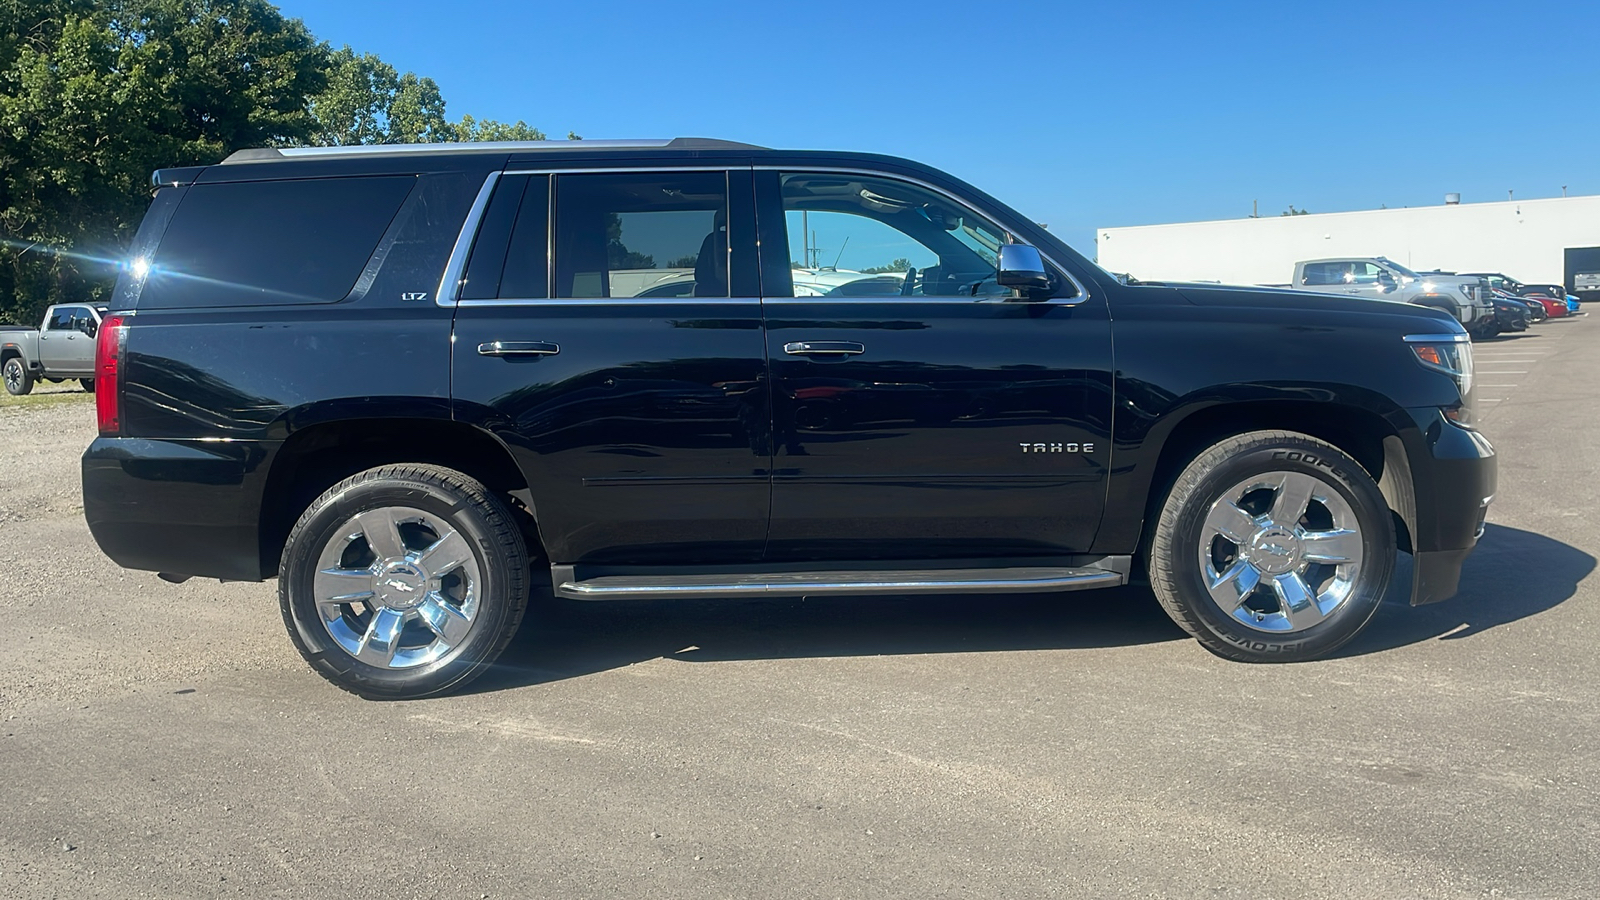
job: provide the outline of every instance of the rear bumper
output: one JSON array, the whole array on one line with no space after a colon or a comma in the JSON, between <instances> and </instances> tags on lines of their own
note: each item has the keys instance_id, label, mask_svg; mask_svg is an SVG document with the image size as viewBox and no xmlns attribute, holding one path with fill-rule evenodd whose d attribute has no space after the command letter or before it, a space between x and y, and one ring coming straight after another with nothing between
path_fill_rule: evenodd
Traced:
<instances>
[{"instance_id":1,"label":"rear bumper","mask_svg":"<svg viewBox=\"0 0 1600 900\"><path fill-rule=\"evenodd\" d=\"M1414 557L1413 606L1446 600L1457 592L1461 569L1482 534L1488 507L1495 495L1497 480L1497 459L1493 446L1481 433L1455 425L1436 408L1410 410L1419 427L1421 445L1408 448L1415 503L1415 521L1411 523Z\"/></svg>"},{"instance_id":2,"label":"rear bumper","mask_svg":"<svg viewBox=\"0 0 1600 900\"><path fill-rule=\"evenodd\" d=\"M261 441L154 440L134 438L98 438L86 451L82 460L84 511L91 533L104 553L125 568L253 582L262 578L259 537L261 493L270 448Z\"/></svg>"}]
</instances>

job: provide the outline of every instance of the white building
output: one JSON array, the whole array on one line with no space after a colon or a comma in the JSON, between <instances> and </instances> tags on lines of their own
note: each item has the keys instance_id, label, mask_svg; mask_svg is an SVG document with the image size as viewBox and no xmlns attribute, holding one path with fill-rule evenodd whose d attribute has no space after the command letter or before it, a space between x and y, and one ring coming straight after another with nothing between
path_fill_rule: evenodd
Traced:
<instances>
[{"instance_id":1,"label":"white building","mask_svg":"<svg viewBox=\"0 0 1600 900\"><path fill-rule=\"evenodd\" d=\"M1098 229L1098 262L1107 269L1146 280L1216 281L1238 284L1288 284L1296 261L1318 258L1384 256L1413 269L1504 273L1523 282L1572 283L1578 272L1600 272L1600 195L1438 206Z\"/></svg>"}]
</instances>

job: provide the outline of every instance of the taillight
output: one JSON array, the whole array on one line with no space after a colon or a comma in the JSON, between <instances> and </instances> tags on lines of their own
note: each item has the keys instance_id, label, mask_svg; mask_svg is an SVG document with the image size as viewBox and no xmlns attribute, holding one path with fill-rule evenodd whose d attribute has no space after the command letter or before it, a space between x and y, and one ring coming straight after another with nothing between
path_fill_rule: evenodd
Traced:
<instances>
[{"instance_id":1,"label":"taillight","mask_svg":"<svg viewBox=\"0 0 1600 900\"><path fill-rule=\"evenodd\" d=\"M120 375L124 360L127 328L126 316L112 315L103 320L97 335L95 362L95 391L98 426L100 435L116 435L121 433L121 402Z\"/></svg>"}]
</instances>

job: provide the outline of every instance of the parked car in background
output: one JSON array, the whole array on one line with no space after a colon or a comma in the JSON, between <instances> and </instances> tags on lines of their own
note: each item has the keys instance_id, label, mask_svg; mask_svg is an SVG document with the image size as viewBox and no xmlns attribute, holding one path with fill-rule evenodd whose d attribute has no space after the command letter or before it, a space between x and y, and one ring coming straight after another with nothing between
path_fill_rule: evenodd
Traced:
<instances>
[{"instance_id":1,"label":"parked car in background","mask_svg":"<svg viewBox=\"0 0 1600 900\"><path fill-rule=\"evenodd\" d=\"M1554 296L1537 292L1522 295L1524 299L1535 301L1541 304L1549 318L1566 318L1569 314L1569 307L1564 299L1558 299Z\"/></svg>"},{"instance_id":2,"label":"parked car in background","mask_svg":"<svg viewBox=\"0 0 1600 900\"><path fill-rule=\"evenodd\" d=\"M1580 300L1600 300L1600 272L1581 272L1574 276L1573 294L1579 296Z\"/></svg>"},{"instance_id":3,"label":"parked car in background","mask_svg":"<svg viewBox=\"0 0 1600 900\"><path fill-rule=\"evenodd\" d=\"M1550 298L1565 299L1567 292L1564 285L1552 283L1525 283L1502 273L1458 273L1464 276L1484 278L1493 288L1521 296L1540 294Z\"/></svg>"},{"instance_id":4,"label":"parked car in background","mask_svg":"<svg viewBox=\"0 0 1600 900\"><path fill-rule=\"evenodd\" d=\"M1530 323L1530 310L1526 303L1517 298L1494 296L1491 301L1495 308L1496 331L1500 333L1526 331Z\"/></svg>"},{"instance_id":5,"label":"parked car in background","mask_svg":"<svg viewBox=\"0 0 1600 900\"><path fill-rule=\"evenodd\" d=\"M80 379L85 390L93 391L95 339L106 308L85 304L63 304L48 307L38 330L22 326L0 326L0 378L9 394L28 395L37 379L59 382L68 379Z\"/></svg>"},{"instance_id":6,"label":"parked car in background","mask_svg":"<svg viewBox=\"0 0 1600 900\"><path fill-rule=\"evenodd\" d=\"M1508 301L1522 305L1527 312L1530 324L1536 324L1547 320L1549 316L1543 303L1531 297L1521 297L1503 290L1495 290L1494 295L1496 299Z\"/></svg>"},{"instance_id":7,"label":"parked car in background","mask_svg":"<svg viewBox=\"0 0 1600 900\"><path fill-rule=\"evenodd\" d=\"M1424 276L1384 257L1310 259L1295 264L1292 286L1298 290L1348 294L1382 300L1410 303L1446 310L1474 336L1489 336L1495 332L1495 312L1491 301L1492 289L1488 282L1480 278L1441 274Z\"/></svg>"}]
</instances>

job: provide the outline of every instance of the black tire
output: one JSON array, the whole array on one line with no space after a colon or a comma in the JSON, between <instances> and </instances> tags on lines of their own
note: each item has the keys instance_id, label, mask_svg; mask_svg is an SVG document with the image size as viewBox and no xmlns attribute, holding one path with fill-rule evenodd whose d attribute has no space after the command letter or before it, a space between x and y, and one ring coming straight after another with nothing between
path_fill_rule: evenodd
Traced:
<instances>
[{"instance_id":1,"label":"black tire","mask_svg":"<svg viewBox=\"0 0 1600 900\"><path fill-rule=\"evenodd\" d=\"M94 393L95 380L92 378L83 378L78 380L86 393Z\"/></svg>"},{"instance_id":2,"label":"black tire","mask_svg":"<svg viewBox=\"0 0 1600 900\"><path fill-rule=\"evenodd\" d=\"M384 466L359 473L330 488L304 512L289 535L281 560L279 592L282 616L293 643L315 671L340 688L371 700L412 699L436 695L461 687L490 667L516 633L528 603L530 571L526 546L514 515L498 497L467 475L442 467L410 464ZM415 509L445 524L465 539L476 567L476 610L466 634L439 659L407 668L385 668L362 661L335 639L320 613L313 586L321 556L351 528L357 514L392 509Z\"/></svg>"},{"instance_id":3,"label":"black tire","mask_svg":"<svg viewBox=\"0 0 1600 900\"><path fill-rule=\"evenodd\" d=\"M1353 638L1373 617L1387 589L1395 563L1396 545L1391 513L1371 476L1355 461L1331 444L1297 432L1263 431L1234 436L1212 446L1189 463L1172 486L1161 506L1148 553L1147 565L1154 593L1173 620L1209 650L1223 657L1248 662L1296 662L1327 655ZM1301 630L1273 633L1244 625L1234 614L1254 615L1242 604L1231 614L1209 592L1203 554L1217 552L1203 544L1208 533L1207 517L1227 492L1260 477L1270 479L1280 475L1307 475L1336 494L1328 497L1356 521L1361 555L1348 594L1319 621ZM1265 550L1238 550L1241 556L1248 552L1278 554L1284 551L1275 543L1264 543ZM1249 593L1252 604L1274 602L1270 591L1266 598ZM1294 549L1289 559L1298 559L1303 550ZM1310 511L1296 523L1310 521Z\"/></svg>"},{"instance_id":4,"label":"black tire","mask_svg":"<svg viewBox=\"0 0 1600 900\"><path fill-rule=\"evenodd\" d=\"M31 392L34 382L34 378L32 374L19 356L13 356L6 359L0 366L0 379L4 382L7 392L16 396L26 395Z\"/></svg>"}]
</instances>

